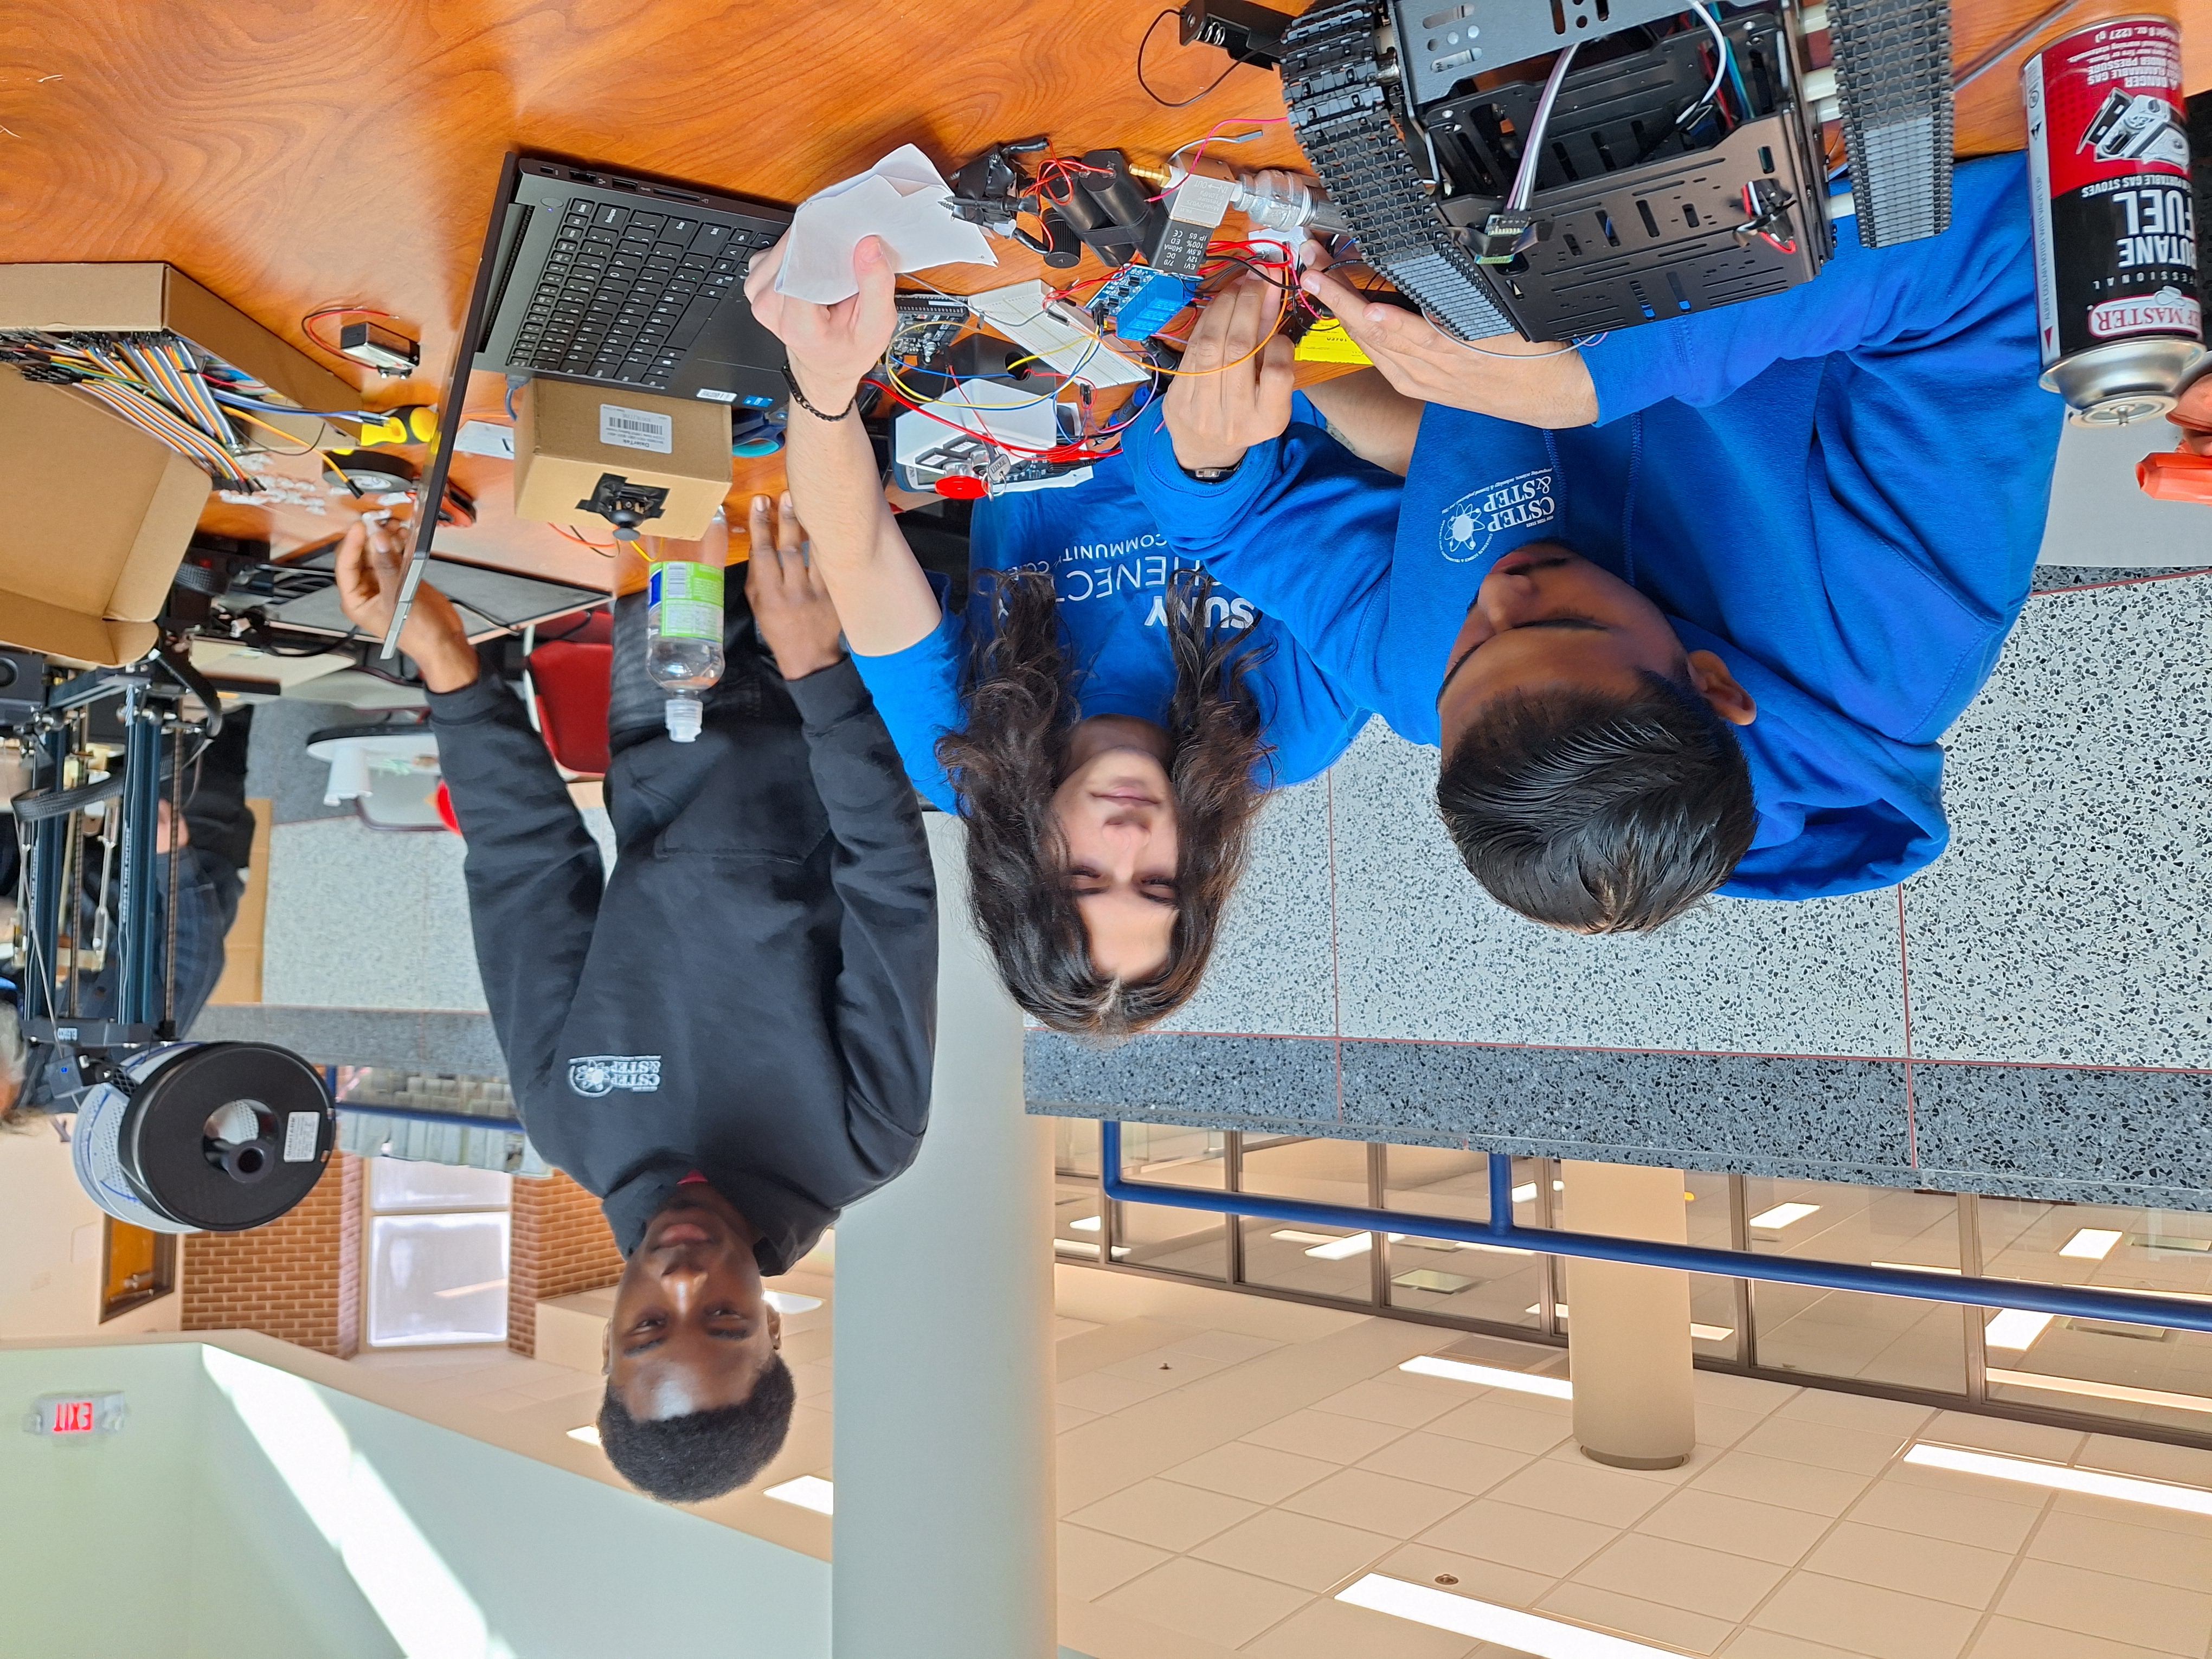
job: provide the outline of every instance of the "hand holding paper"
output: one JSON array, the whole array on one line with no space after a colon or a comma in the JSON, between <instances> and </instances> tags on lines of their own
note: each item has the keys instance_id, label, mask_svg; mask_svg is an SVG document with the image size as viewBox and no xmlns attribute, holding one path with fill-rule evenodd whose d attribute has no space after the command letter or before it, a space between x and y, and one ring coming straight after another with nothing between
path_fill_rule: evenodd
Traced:
<instances>
[{"instance_id":1,"label":"hand holding paper","mask_svg":"<svg viewBox=\"0 0 2212 1659\"><path fill-rule=\"evenodd\" d=\"M856 294L852 254L860 240L872 234L881 238L890 255L894 271L905 272L951 263L997 264L981 230L955 217L945 203L951 186L919 149L909 143L891 153L866 172L821 191L799 206L774 286L779 294L822 305L833 305Z\"/></svg>"}]
</instances>

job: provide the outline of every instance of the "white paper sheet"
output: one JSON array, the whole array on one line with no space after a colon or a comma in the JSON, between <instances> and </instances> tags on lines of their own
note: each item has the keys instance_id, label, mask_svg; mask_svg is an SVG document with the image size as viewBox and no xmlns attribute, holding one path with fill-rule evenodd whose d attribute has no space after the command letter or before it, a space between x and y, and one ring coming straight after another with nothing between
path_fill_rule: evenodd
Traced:
<instances>
[{"instance_id":1,"label":"white paper sheet","mask_svg":"<svg viewBox=\"0 0 2212 1659\"><path fill-rule=\"evenodd\" d=\"M775 285L778 293L819 304L835 304L858 291L852 273L852 255L860 240L871 234L881 237L891 252L894 270L906 272L953 263L994 264L998 262L981 228L956 218L944 201L951 186L919 149L909 143L890 154L868 171L817 192L798 208Z\"/></svg>"}]
</instances>

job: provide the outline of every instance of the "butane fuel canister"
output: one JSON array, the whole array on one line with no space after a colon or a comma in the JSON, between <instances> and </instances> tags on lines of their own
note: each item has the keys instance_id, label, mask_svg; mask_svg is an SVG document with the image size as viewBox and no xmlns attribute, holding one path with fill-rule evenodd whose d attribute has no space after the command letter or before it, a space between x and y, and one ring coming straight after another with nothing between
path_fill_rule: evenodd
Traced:
<instances>
[{"instance_id":1,"label":"butane fuel canister","mask_svg":"<svg viewBox=\"0 0 2212 1659\"><path fill-rule=\"evenodd\" d=\"M2127 16L2086 26L2046 44L2024 66L2043 386L2061 393L2076 421L2116 426L2161 415L2173 405L2173 387L2202 349L2202 320L2178 23L2160 16Z\"/></svg>"}]
</instances>

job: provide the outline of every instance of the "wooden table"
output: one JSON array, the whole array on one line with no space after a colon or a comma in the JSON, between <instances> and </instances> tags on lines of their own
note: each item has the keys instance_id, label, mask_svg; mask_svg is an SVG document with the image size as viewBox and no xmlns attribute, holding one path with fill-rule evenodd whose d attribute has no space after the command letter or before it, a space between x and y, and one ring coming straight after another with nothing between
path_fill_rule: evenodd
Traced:
<instances>
[{"instance_id":1,"label":"wooden table","mask_svg":"<svg viewBox=\"0 0 2212 1659\"><path fill-rule=\"evenodd\" d=\"M1164 109L1139 88L1133 70L1138 44L1159 8L1149 0L908 0L738 5L697 0L15 0L0 15L0 252L9 260L167 260L317 356L298 319L319 307L350 303L387 312L422 341L423 377L381 382L336 359L379 406L439 400L504 152L517 147L791 203L912 141L948 168L996 141L1048 132L1062 155L1113 144L1153 163L1220 121L1283 113L1275 74L1243 66L1183 110ZM613 574L607 556L511 515L505 462L461 454L453 473L479 504L474 529L440 532L439 549L467 559L599 586ZM2023 142L2014 66L1986 73L1960 96L1957 149L1965 155L2018 148ZM1962 67L2049 9L2046 0L1955 0L1956 61ZM329 535L336 519L210 500L205 527L294 546ZM1218 51L1177 48L1171 21L1154 34L1146 76L1170 100L1202 91L1228 62ZM1033 257L1000 243L1001 266L932 272L945 287L968 291L1038 274ZM2212 83L2212 3L2184 0L2191 88ZM1242 165L1297 165L1297 148L1280 125L1234 152ZM738 461L731 502L781 485L781 464ZM499 377L477 375L461 418L503 418ZM2067 22L2139 8L2092 0L2067 13Z\"/></svg>"}]
</instances>

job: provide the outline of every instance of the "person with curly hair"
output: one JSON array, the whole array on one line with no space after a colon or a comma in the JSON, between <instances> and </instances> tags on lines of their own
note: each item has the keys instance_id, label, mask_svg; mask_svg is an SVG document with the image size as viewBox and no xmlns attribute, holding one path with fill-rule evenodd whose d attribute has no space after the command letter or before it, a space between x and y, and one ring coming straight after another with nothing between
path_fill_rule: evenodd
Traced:
<instances>
[{"instance_id":1,"label":"person with curly hair","mask_svg":"<svg viewBox=\"0 0 2212 1659\"><path fill-rule=\"evenodd\" d=\"M964 614L948 611L887 505L854 398L890 343L897 321L890 264L873 237L855 252L856 295L830 307L776 294L781 247L756 259L746 289L757 319L787 345L795 390L786 459L793 495L855 658L915 784L937 806L963 817L975 921L1016 1002L1050 1029L1111 1042L1158 1024L1197 992L1268 792L1318 775L1345 750L1369 718L1283 628L1184 557L1178 560L1121 459L1108 459L1077 485L1010 494L978 504L971 555L972 598ZM1275 302L1255 283L1208 312L1200 333L1225 328L1229 312ZM1224 420L1255 419L1260 400L1248 382ZM1288 365L1270 376L1265 393L1290 401Z\"/></svg>"}]
</instances>

